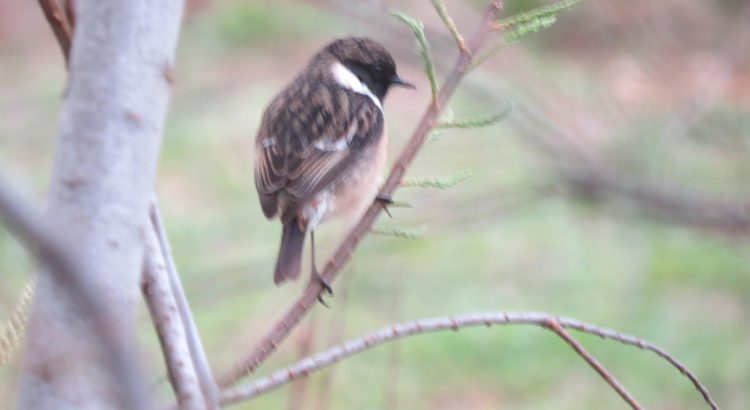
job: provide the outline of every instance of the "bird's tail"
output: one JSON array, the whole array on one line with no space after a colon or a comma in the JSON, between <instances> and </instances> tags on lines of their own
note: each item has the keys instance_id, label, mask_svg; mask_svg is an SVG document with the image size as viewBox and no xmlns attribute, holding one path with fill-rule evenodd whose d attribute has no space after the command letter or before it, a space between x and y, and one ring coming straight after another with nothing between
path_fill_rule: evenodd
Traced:
<instances>
[{"instance_id":1,"label":"bird's tail","mask_svg":"<svg viewBox=\"0 0 750 410\"><path fill-rule=\"evenodd\" d=\"M279 253L277 259L274 276L274 281L277 285L287 280L293 280L298 277L301 269L301 260L305 236L305 232L300 229L297 219L295 218L284 224Z\"/></svg>"}]
</instances>

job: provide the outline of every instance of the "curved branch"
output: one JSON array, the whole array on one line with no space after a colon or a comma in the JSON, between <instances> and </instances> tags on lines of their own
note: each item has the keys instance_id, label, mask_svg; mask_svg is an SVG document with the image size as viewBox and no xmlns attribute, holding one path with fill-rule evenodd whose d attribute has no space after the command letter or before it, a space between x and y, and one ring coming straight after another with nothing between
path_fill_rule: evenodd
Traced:
<instances>
[{"instance_id":1,"label":"curved branch","mask_svg":"<svg viewBox=\"0 0 750 410\"><path fill-rule=\"evenodd\" d=\"M636 337L569 318L552 316L542 312L482 312L417 320L388 326L344 344L333 347L311 357L302 360L291 366L277 371L246 386L225 391L222 395L222 404L232 404L264 394L296 379L307 376L311 373L332 365L344 359L388 342L423 333L451 330L455 331L461 328L510 324L539 326L552 331L562 337L583 357L588 361L582 348L579 352L559 331L563 329L572 329L650 351L665 359L691 381L700 392L711 409L718 410L718 407L698 378L676 359L660 347ZM635 409L638 403L630 403Z\"/></svg>"},{"instance_id":2,"label":"curved branch","mask_svg":"<svg viewBox=\"0 0 750 410\"><path fill-rule=\"evenodd\" d=\"M435 128L442 110L453 95L458 85L470 68L471 56L481 49L504 3L500 0L494 0L487 8L478 29L466 44L471 53L460 53L444 84L441 88L436 100L428 106L410 139L393 166L389 175L381 190L381 196L392 197L420 149L424 145L430 131ZM264 339L259 343L253 351L219 379L219 385L225 387L231 385L243 377L255 371L276 349L279 344L284 341L291 331L315 304L322 289L321 281L311 281L300 297L274 326ZM350 259L354 251L363 238L369 233L373 224L383 209L379 203L374 202L346 237L326 265L321 274L324 281L331 283Z\"/></svg>"}]
</instances>

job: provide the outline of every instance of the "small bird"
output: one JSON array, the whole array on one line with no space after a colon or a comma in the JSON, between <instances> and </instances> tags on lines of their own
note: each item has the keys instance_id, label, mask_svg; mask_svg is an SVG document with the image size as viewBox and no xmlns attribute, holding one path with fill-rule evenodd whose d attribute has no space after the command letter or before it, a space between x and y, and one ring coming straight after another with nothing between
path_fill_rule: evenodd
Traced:
<instances>
[{"instance_id":1,"label":"small bird","mask_svg":"<svg viewBox=\"0 0 750 410\"><path fill-rule=\"evenodd\" d=\"M390 86L416 87L398 76L393 58L385 48L373 40L362 37L347 37L334 40L317 53L299 75L271 101L264 113L256 138L255 181L263 214L269 219L279 216L283 229L274 275L274 282L278 285L287 280L296 279L300 273L302 252L306 233L310 231L312 272L310 280L318 280L329 294L333 291L321 277L315 265L315 251L314 230L320 223L335 217L355 218L361 215L375 199L388 203L388 198L376 198L386 160L387 136L382 105Z\"/></svg>"}]
</instances>

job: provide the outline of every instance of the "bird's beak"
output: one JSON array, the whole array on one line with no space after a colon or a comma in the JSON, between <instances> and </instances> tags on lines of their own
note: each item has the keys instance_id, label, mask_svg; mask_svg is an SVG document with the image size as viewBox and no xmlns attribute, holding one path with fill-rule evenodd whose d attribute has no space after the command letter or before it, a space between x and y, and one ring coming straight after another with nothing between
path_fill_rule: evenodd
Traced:
<instances>
[{"instance_id":1,"label":"bird's beak","mask_svg":"<svg viewBox=\"0 0 750 410\"><path fill-rule=\"evenodd\" d=\"M401 78L397 75L393 75L393 77L391 77L391 84L394 85L402 87L411 89L416 90L416 86L413 84Z\"/></svg>"}]
</instances>

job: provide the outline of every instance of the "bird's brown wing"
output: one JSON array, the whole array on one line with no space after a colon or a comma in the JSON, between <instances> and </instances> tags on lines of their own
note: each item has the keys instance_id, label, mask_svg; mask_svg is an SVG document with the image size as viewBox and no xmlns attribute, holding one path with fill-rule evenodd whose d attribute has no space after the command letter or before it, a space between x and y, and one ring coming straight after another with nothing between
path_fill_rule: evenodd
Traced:
<instances>
[{"instance_id":1,"label":"bird's brown wing","mask_svg":"<svg viewBox=\"0 0 750 410\"><path fill-rule=\"evenodd\" d=\"M323 83L318 82L294 88L294 84L272 102L266 110L256 141L255 181L265 217L272 218L280 209L282 222L286 223L297 215L298 210L318 193L337 182L341 177L346 175L361 157L362 152L381 138L384 124L382 112L368 97L345 90L328 87Z\"/></svg>"}]
</instances>

